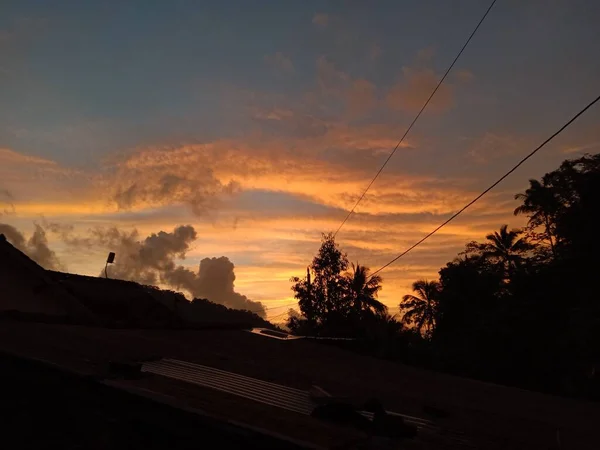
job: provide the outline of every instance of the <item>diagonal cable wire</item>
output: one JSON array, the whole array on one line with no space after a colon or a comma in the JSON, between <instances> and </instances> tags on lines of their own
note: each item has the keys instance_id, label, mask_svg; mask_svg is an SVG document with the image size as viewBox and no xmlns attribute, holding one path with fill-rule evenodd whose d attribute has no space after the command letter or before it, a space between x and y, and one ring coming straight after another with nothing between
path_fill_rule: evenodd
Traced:
<instances>
[{"instance_id":1,"label":"diagonal cable wire","mask_svg":"<svg viewBox=\"0 0 600 450\"><path fill-rule=\"evenodd\" d=\"M428 234L399 255L372 273L371 277L375 275L404 256L429 238L471 206L510 175L519 167L564 130L579 117L600 100L600 96L599 96L581 110L560 128L543 142L536 148L523 158L512 168L490 186L448 219L441 224Z\"/></svg>"},{"instance_id":2,"label":"diagonal cable wire","mask_svg":"<svg viewBox=\"0 0 600 450\"><path fill-rule=\"evenodd\" d=\"M354 212L359 203L360 203L395 153L432 99L464 51L467 46L470 42L493 7L497 0L493 0L478 23L450 65L420 110L406 130L401 138L368 185L333 235L335 237Z\"/></svg>"}]
</instances>

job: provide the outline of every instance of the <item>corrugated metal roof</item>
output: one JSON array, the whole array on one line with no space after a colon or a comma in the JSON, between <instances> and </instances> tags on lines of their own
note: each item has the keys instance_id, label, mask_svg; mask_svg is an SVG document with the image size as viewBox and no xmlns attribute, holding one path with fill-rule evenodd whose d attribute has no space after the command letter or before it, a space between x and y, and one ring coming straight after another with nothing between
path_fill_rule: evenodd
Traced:
<instances>
[{"instance_id":1,"label":"corrugated metal roof","mask_svg":"<svg viewBox=\"0 0 600 450\"><path fill-rule=\"evenodd\" d=\"M310 415L316 405L312 401L308 391L296 389L230 372L189 362L172 359L162 359L158 361L147 362L142 365L142 372L152 373L207 387L269 405L306 415ZM402 417L405 421L422 429L437 429L430 420L388 411L388 414ZM360 412L368 418L372 419L372 413L366 412Z\"/></svg>"}]
</instances>

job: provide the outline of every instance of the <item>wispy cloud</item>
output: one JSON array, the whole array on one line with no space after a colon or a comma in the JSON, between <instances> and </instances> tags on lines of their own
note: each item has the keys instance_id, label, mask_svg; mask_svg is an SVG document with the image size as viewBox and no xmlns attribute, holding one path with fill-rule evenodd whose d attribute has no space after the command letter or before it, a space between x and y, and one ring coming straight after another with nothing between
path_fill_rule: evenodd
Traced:
<instances>
[{"instance_id":1,"label":"wispy cloud","mask_svg":"<svg viewBox=\"0 0 600 450\"><path fill-rule=\"evenodd\" d=\"M403 69L402 78L391 88L386 97L387 104L391 109L409 112L416 112L420 110L425 102L434 90L439 81L440 76L431 69L417 69L406 67ZM452 89L448 84L442 84L431 101L428 107L428 111L439 112L444 112L452 107L454 100Z\"/></svg>"},{"instance_id":2,"label":"wispy cloud","mask_svg":"<svg viewBox=\"0 0 600 450\"><path fill-rule=\"evenodd\" d=\"M600 141L596 142L592 142L587 144L573 146L569 146L562 149L562 153L567 154L581 153L590 152L596 150L600 148Z\"/></svg>"}]
</instances>

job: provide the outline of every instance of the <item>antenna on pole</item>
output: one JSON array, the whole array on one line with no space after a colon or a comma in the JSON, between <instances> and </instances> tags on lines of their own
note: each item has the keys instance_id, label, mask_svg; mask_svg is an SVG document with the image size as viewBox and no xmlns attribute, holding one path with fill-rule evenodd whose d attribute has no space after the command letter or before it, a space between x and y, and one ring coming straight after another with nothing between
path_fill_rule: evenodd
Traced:
<instances>
[{"instance_id":1,"label":"antenna on pole","mask_svg":"<svg viewBox=\"0 0 600 450\"><path fill-rule=\"evenodd\" d=\"M114 263L115 255L115 253L113 252L109 252L106 262L105 269L105 279L106 277L108 280L107 269L108 264L110 264Z\"/></svg>"}]
</instances>

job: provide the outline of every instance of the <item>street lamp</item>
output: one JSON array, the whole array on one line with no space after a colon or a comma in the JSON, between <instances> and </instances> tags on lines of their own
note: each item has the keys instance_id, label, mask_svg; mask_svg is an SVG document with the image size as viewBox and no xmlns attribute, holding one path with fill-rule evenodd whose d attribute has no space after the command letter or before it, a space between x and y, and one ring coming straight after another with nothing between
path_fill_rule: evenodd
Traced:
<instances>
[{"instance_id":1,"label":"street lamp","mask_svg":"<svg viewBox=\"0 0 600 450\"><path fill-rule=\"evenodd\" d=\"M105 269L105 278L108 278L107 272L107 268L108 264L110 264L114 263L115 255L115 253L113 252L109 252L106 262Z\"/></svg>"}]
</instances>

